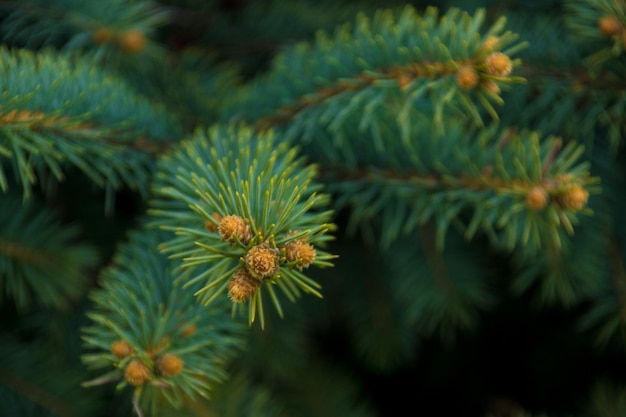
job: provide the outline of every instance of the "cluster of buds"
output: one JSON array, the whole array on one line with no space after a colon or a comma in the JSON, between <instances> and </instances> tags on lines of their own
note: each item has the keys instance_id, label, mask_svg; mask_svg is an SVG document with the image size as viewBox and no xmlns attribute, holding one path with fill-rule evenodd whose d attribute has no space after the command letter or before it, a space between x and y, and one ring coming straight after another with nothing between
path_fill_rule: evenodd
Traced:
<instances>
[{"instance_id":1,"label":"cluster of buds","mask_svg":"<svg viewBox=\"0 0 626 417\"><path fill-rule=\"evenodd\" d=\"M92 31L92 39L95 44L99 45L103 45L111 43L115 43L124 51L130 53L137 53L144 49L147 42L146 36L141 32L135 29L131 29L123 31L117 31L110 28L102 27Z\"/></svg>"},{"instance_id":2,"label":"cluster of buds","mask_svg":"<svg viewBox=\"0 0 626 417\"><path fill-rule=\"evenodd\" d=\"M543 185L535 185L528 190L526 197L526 203L528 208L534 211L539 211L546 207L551 199L551 194L553 194L553 199L560 208L564 210L578 211L584 208L587 203L589 195L588 191L578 184L572 184L553 190L550 194L548 189Z\"/></svg>"},{"instance_id":3,"label":"cluster of buds","mask_svg":"<svg viewBox=\"0 0 626 417\"><path fill-rule=\"evenodd\" d=\"M616 38L621 36L622 43L626 46L626 31L623 22L615 16L606 15L597 20L597 26L601 33L605 38L612 39Z\"/></svg>"},{"instance_id":4,"label":"cluster of buds","mask_svg":"<svg viewBox=\"0 0 626 417\"><path fill-rule=\"evenodd\" d=\"M123 372L124 378L128 383L134 386L140 386L150 381L154 376L169 377L178 375L183 371L184 363L182 359L178 356L170 353L160 354L154 356L149 354L141 357L136 354L136 350L127 341L119 340L111 344L110 349L114 356L120 360L120 364L125 363Z\"/></svg>"},{"instance_id":5,"label":"cluster of buds","mask_svg":"<svg viewBox=\"0 0 626 417\"><path fill-rule=\"evenodd\" d=\"M459 66L456 75L456 82L459 87L464 90L472 90L480 86L483 89L490 93L498 95L501 89L493 79L495 77L506 77L511 74L513 68L513 64L509 56L502 52L496 50L499 43L499 38L491 36L484 41L479 50L480 56L484 55L484 59L481 59L477 62L468 62Z\"/></svg>"},{"instance_id":6,"label":"cluster of buds","mask_svg":"<svg viewBox=\"0 0 626 417\"><path fill-rule=\"evenodd\" d=\"M315 259L316 252L313 246L304 239L291 240L282 247L275 247L267 241L246 248L242 264L231 277L228 284L228 293L231 300L238 303L244 302L251 298L258 290L264 281L272 279L279 273L281 266L301 270L311 265ZM232 244L239 242L247 246L255 238L248 221L236 215L230 215L218 218L214 214L213 219L219 222L216 228L212 221L207 221L206 228L219 234L221 240L228 241Z\"/></svg>"}]
</instances>

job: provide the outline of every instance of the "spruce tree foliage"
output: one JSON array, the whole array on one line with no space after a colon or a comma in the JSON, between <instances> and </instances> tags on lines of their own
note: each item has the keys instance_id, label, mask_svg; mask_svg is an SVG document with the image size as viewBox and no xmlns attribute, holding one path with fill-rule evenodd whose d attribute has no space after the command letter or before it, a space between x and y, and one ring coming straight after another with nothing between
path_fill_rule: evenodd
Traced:
<instances>
[{"instance_id":1,"label":"spruce tree foliage","mask_svg":"<svg viewBox=\"0 0 626 417\"><path fill-rule=\"evenodd\" d=\"M623 415L626 411L625 367L626 301L623 152L626 52L626 4L623 0L475 1L435 0L430 2L205 0L27 0L0 2L0 294L0 416L380 416L405 408L424 415L585 417Z\"/></svg>"}]
</instances>

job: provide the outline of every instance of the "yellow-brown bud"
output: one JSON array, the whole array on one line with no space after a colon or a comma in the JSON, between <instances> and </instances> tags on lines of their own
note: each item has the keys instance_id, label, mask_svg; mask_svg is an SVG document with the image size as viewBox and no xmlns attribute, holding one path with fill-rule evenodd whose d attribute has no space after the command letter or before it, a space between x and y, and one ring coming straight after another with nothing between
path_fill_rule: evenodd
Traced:
<instances>
[{"instance_id":1,"label":"yellow-brown bud","mask_svg":"<svg viewBox=\"0 0 626 417\"><path fill-rule=\"evenodd\" d=\"M184 337L189 337L193 335L197 332L197 326L193 323L191 323L187 325L181 330L181 335Z\"/></svg>"},{"instance_id":2,"label":"yellow-brown bud","mask_svg":"<svg viewBox=\"0 0 626 417\"><path fill-rule=\"evenodd\" d=\"M586 204L589 196L588 191L579 185L575 185L570 188L563 193L559 195L557 200L562 208L576 211L582 209Z\"/></svg>"},{"instance_id":3,"label":"yellow-brown bud","mask_svg":"<svg viewBox=\"0 0 626 417\"><path fill-rule=\"evenodd\" d=\"M127 30L119 35L118 41L122 49L127 52L131 53L135 53L140 51L144 48L147 41L146 36L138 30Z\"/></svg>"},{"instance_id":4,"label":"yellow-brown bud","mask_svg":"<svg viewBox=\"0 0 626 417\"><path fill-rule=\"evenodd\" d=\"M111 351L117 358L122 359L131 355L134 353L134 349L126 342L121 340L120 341L116 341L111 344Z\"/></svg>"},{"instance_id":5,"label":"yellow-brown bud","mask_svg":"<svg viewBox=\"0 0 626 417\"><path fill-rule=\"evenodd\" d=\"M112 30L108 28L97 28L92 34L92 39L95 44L100 45L107 43L113 40L114 36L114 34Z\"/></svg>"},{"instance_id":6,"label":"yellow-brown bud","mask_svg":"<svg viewBox=\"0 0 626 417\"><path fill-rule=\"evenodd\" d=\"M456 82L459 87L467 90L475 88L477 86L480 79L478 74L473 68L469 66L464 66L466 67L461 67L458 71L456 75Z\"/></svg>"},{"instance_id":7,"label":"yellow-brown bud","mask_svg":"<svg viewBox=\"0 0 626 417\"><path fill-rule=\"evenodd\" d=\"M301 270L311 265L315 258L316 254L315 250L313 246L301 240L298 240L287 243L285 246L285 257L287 262L291 262L298 261L297 268Z\"/></svg>"},{"instance_id":8,"label":"yellow-brown bud","mask_svg":"<svg viewBox=\"0 0 626 417\"><path fill-rule=\"evenodd\" d=\"M247 244L252 239L253 235L252 231L247 220L235 215L227 215L222 218L218 227L218 232L222 240L233 243L237 242L234 237L235 235L243 244Z\"/></svg>"},{"instance_id":9,"label":"yellow-brown bud","mask_svg":"<svg viewBox=\"0 0 626 417\"><path fill-rule=\"evenodd\" d=\"M490 36L485 39L485 40L481 46L481 49L487 51L491 52L497 45L500 40L498 37L494 36Z\"/></svg>"},{"instance_id":10,"label":"yellow-brown bud","mask_svg":"<svg viewBox=\"0 0 626 417\"><path fill-rule=\"evenodd\" d=\"M156 361L156 365L158 370L161 375L166 376L173 376L177 375L181 373L184 367L184 362L177 355L171 354L166 354L160 358Z\"/></svg>"},{"instance_id":11,"label":"yellow-brown bud","mask_svg":"<svg viewBox=\"0 0 626 417\"><path fill-rule=\"evenodd\" d=\"M279 251L264 244L251 247L245 255L245 263L247 271L254 277L261 280L272 276L278 272L280 259Z\"/></svg>"},{"instance_id":12,"label":"yellow-brown bud","mask_svg":"<svg viewBox=\"0 0 626 417\"><path fill-rule=\"evenodd\" d=\"M228 285L228 294L231 300L238 303L241 303L246 301L255 294L263 282L255 278L245 269L238 269L230 279Z\"/></svg>"},{"instance_id":13,"label":"yellow-brown bud","mask_svg":"<svg viewBox=\"0 0 626 417\"><path fill-rule=\"evenodd\" d=\"M619 19L614 16L604 16L597 20L597 25L599 29L603 36L607 38L611 38L621 32L623 28L623 24Z\"/></svg>"},{"instance_id":14,"label":"yellow-brown bud","mask_svg":"<svg viewBox=\"0 0 626 417\"><path fill-rule=\"evenodd\" d=\"M547 191L542 185L538 185L531 188L528 192L526 197L526 201L528 208L534 211L538 211L542 209L547 205L549 197Z\"/></svg>"},{"instance_id":15,"label":"yellow-brown bud","mask_svg":"<svg viewBox=\"0 0 626 417\"><path fill-rule=\"evenodd\" d=\"M512 63L509 57L505 54L501 52L494 52L485 57L485 72L490 75L501 76L501 77L509 75L512 71Z\"/></svg>"},{"instance_id":16,"label":"yellow-brown bud","mask_svg":"<svg viewBox=\"0 0 626 417\"><path fill-rule=\"evenodd\" d=\"M134 359L128 363L125 369L124 374L126 381L132 385L138 386L143 384L149 380L152 374L150 369L140 359Z\"/></svg>"},{"instance_id":17,"label":"yellow-brown bud","mask_svg":"<svg viewBox=\"0 0 626 417\"><path fill-rule=\"evenodd\" d=\"M400 88L400 89L404 90L409 87L412 82L416 79L412 76L406 73L401 73L397 76L396 81L397 83Z\"/></svg>"}]
</instances>

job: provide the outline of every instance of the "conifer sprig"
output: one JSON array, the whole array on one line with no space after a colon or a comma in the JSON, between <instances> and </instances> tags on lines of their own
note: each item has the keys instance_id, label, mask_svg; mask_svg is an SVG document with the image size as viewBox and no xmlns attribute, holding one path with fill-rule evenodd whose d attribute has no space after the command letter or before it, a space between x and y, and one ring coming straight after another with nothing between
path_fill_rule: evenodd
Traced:
<instances>
[{"instance_id":1,"label":"conifer sprig","mask_svg":"<svg viewBox=\"0 0 626 417\"><path fill-rule=\"evenodd\" d=\"M84 296L90 282L89 276L99 259L96 249L86 243L79 243L79 228L75 225L62 225L56 212L34 200L25 204L17 193L10 193L0 197L0 303L11 302L22 311L36 305L63 309L68 307L68 303Z\"/></svg>"},{"instance_id":2,"label":"conifer sprig","mask_svg":"<svg viewBox=\"0 0 626 417\"><path fill-rule=\"evenodd\" d=\"M134 386L135 402L141 410L154 407L159 397L165 397L174 407L181 407L185 400L208 396L213 386L225 379L225 365L244 344L242 323L232 320L227 303L216 303L208 309L196 303L193 294L193 288L183 289L173 283L173 262L158 251L157 246L168 234L157 230L135 230L129 234L129 240L118 248L112 263L101 273L101 287L90 293L94 306L88 315L92 323L83 329L83 338L86 351L82 360L90 369L103 370L104 375L84 384L88 387L117 381L119 388Z\"/></svg>"},{"instance_id":3,"label":"conifer sprig","mask_svg":"<svg viewBox=\"0 0 626 417\"><path fill-rule=\"evenodd\" d=\"M164 9L160 8L152 1L109 0L105 2L98 2L78 0L30 0L23 2L9 2L5 7L9 10L5 25L1 26L0 38L4 43L22 46L33 49L52 46L62 49L79 49L93 53L95 57L106 58L115 61L120 59L120 54L141 52L147 47L154 48L148 37L167 21L167 15Z\"/></svg>"},{"instance_id":4,"label":"conifer sprig","mask_svg":"<svg viewBox=\"0 0 626 417\"><path fill-rule=\"evenodd\" d=\"M592 51L586 59L593 70L608 61L613 61L621 57L622 63L625 49L626 51L626 6L623 1L597 0L571 0L564 3L567 11L566 22L573 33L580 42L588 46Z\"/></svg>"},{"instance_id":5,"label":"conifer sprig","mask_svg":"<svg viewBox=\"0 0 626 417\"><path fill-rule=\"evenodd\" d=\"M479 232L488 234L497 244L510 249L519 246L537 249L550 242L559 247L561 238L559 232L560 228L572 235L578 214L590 212L585 206L590 193L597 192L597 179L590 176L588 163L578 162L584 148L571 143L564 147L560 139L553 137L541 138L537 132L528 131L502 130L496 126L475 130L453 123L448 123L448 132L443 138L429 132L427 123L423 123L413 134L420 139L408 144L398 141L389 141L387 152L381 155L373 149L331 154L324 163L327 168L322 178L328 183L328 189L339 197L334 200L337 210L348 205L350 212L349 230L376 225L380 226L379 241L384 248L401 234L410 233L414 228L431 220L436 223L438 248L443 248L446 229L451 226L462 228L468 240ZM347 160L358 154L352 168L341 165L341 159ZM350 145L356 149L362 147L360 143L354 142Z\"/></svg>"},{"instance_id":6,"label":"conifer sprig","mask_svg":"<svg viewBox=\"0 0 626 417\"><path fill-rule=\"evenodd\" d=\"M154 190L156 197L152 202L150 213L156 218L154 224L176 233L176 237L161 245L164 252L183 260L181 279L187 286L202 282L202 287L196 294L201 302L208 305L226 291L235 303L247 302L250 324L259 316L262 327L264 322L262 289L266 290L277 311L282 315L281 305L274 288L278 288L291 302L303 291L320 296L320 285L301 272L310 266L327 267L335 257L320 248L331 238L327 233L333 229L330 210L320 211L330 202L327 195L319 193L321 186L315 183L316 166L304 164L296 149L270 132L259 134L246 126L215 126L207 132L200 131L160 159Z\"/></svg>"},{"instance_id":7,"label":"conifer sprig","mask_svg":"<svg viewBox=\"0 0 626 417\"><path fill-rule=\"evenodd\" d=\"M160 151L165 140L173 140L180 135L180 127L166 113L135 93L122 81L102 71L94 71L88 60L76 59L49 50L35 53L24 50L9 50L3 47L0 51L0 82L4 88L0 99L0 158L9 162L11 169L4 162L0 172L0 187L5 191L10 187L12 179L22 186L26 195L30 195L32 186L38 182L42 170L51 172L58 181L63 180L65 165L74 165L98 185L112 191L125 184L146 193L153 160L153 153ZM16 179L9 178L11 171L15 172Z\"/></svg>"},{"instance_id":8,"label":"conifer sprig","mask_svg":"<svg viewBox=\"0 0 626 417\"><path fill-rule=\"evenodd\" d=\"M492 103L501 104L500 89L506 85L523 80L510 74L518 63L512 56L526 45L516 42L517 35L504 30L505 19L500 19L483 33L479 32L486 16L482 9L471 15L454 8L441 15L436 8L429 8L422 14L408 6L399 13L389 10L378 11L372 18L361 13L353 25L342 25L332 36L321 32L313 43L302 43L277 56L268 75L255 81L232 108L225 112L226 117L253 122L261 129L272 127L286 130L289 137L302 137L311 141L323 125L340 138L345 125L355 124L380 136L382 108L391 104L400 110L394 117L405 135L410 129L411 119L407 116L411 108L430 102L437 128L444 131L443 114L452 111L457 117L470 118L477 125L483 125L483 109L497 120L497 113Z\"/></svg>"}]
</instances>

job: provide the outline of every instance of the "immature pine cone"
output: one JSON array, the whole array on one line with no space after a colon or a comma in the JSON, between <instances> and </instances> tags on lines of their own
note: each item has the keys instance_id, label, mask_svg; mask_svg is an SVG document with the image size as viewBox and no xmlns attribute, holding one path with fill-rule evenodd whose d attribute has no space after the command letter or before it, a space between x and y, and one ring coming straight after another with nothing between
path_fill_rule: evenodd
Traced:
<instances>
[{"instance_id":1,"label":"immature pine cone","mask_svg":"<svg viewBox=\"0 0 626 417\"><path fill-rule=\"evenodd\" d=\"M114 34L112 30L107 28L97 28L92 34L92 39L97 45L101 45L109 42L114 39Z\"/></svg>"},{"instance_id":2,"label":"immature pine cone","mask_svg":"<svg viewBox=\"0 0 626 417\"><path fill-rule=\"evenodd\" d=\"M619 19L613 16L603 16L598 20L597 24L599 29L603 35L607 38L611 38L621 32L623 28L623 26Z\"/></svg>"},{"instance_id":3,"label":"immature pine cone","mask_svg":"<svg viewBox=\"0 0 626 417\"><path fill-rule=\"evenodd\" d=\"M111 344L111 351L114 355L120 359L124 358L131 355L135 351L127 342L120 340L121 341L116 341Z\"/></svg>"},{"instance_id":4,"label":"immature pine cone","mask_svg":"<svg viewBox=\"0 0 626 417\"><path fill-rule=\"evenodd\" d=\"M278 250L265 245L258 245L251 248L248 251L245 256L245 264L248 271L252 276L258 279L262 279L270 277L278 272L280 259Z\"/></svg>"},{"instance_id":5,"label":"immature pine cone","mask_svg":"<svg viewBox=\"0 0 626 417\"><path fill-rule=\"evenodd\" d=\"M316 253L314 247L302 240L297 240L287 243L285 246L285 257L288 262L292 262L300 260L300 263L296 265L298 269L301 270L311 265L315 258Z\"/></svg>"},{"instance_id":6,"label":"immature pine cone","mask_svg":"<svg viewBox=\"0 0 626 417\"><path fill-rule=\"evenodd\" d=\"M531 210L538 211L544 208L548 201L548 194L544 187L537 185L530 189L528 192L526 200L527 205Z\"/></svg>"},{"instance_id":7,"label":"immature pine cone","mask_svg":"<svg viewBox=\"0 0 626 417\"><path fill-rule=\"evenodd\" d=\"M576 211L582 209L586 205L588 198L588 191L582 187L577 185L572 187L564 193L558 196L558 201L563 209L568 209Z\"/></svg>"},{"instance_id":8,"label":"immature pine cone","mask_svg":"<svg viewBox=\"0 0 626 417\"><path fill-rule=\"evenodd\" d=\"M131 384L136 386L141 385L148 381L151 375L151 371L140 359L134 359L129 362L125 369L124 374L126 380Z\"/></svg>"},{"instance_id":9,"label":"immature pine cone","mask_svg":"<svg viewBox=\"0 0 626 417\"><path fill-rule=\"evenodd\" d=\"M501 52L495 52L488 55L485 59L485 63L486 67L485 72L488 74L498 76L506 76L510 74L512 70L512 63L509 57L505 54Z\"/></svg>"},{"instance_id":10,"label":"immature pine cone","mask_svg":"<svg viewBox=\"0 0 626 417\"><path fill-rule=\"evenodd\" d=\"M197 326L193 323L191 323L182 328L181 335L184 337L189 337L193 335L197 332Z\"/></svg>"},{"instance_id":11,"label":"immature pine cone","mask_svg":"<svg viewBox=\"0 0 626 417\"><path fill-rule=\"evenodd\" d=\"M145 46L147 40L144 34L137 30L127 30L119 35L118 41L123 50L130 53L135 53L141 51Z\"/></svg>"},{"instance_id":12,"label":"immature pine cone","mask_svg":"<svg viewBox=\"0 0 626 417\"><path fill-rule=\"evenodd\" d=\"M247 220L235 215L227 215L222 218L218 227L218 232L222 240L234 243L236 242L233 236L234 234L243 244L247 244L252 239L253 235L252 231Z\"/></svg>"},{"instance_id":13,"label":"immature pine cone","mask_svg":"<svg viewBox=\"0 0 626 417\"><path fill-rule=\"evenodd\" d=\"M489 51L493 50L495 46L496 46L500 39L497 37L493 36L489 36L488 39L487 37L481 46L481 49Z\"/></svg>"},{"instance_id":14,"label":"immature pine cone","mask_svg":"<svg viewBox=\"0 0 626 417\"><path fill-rule=\"evenodd\" d=\"M471 67L467 66L465 67L461 67L458 71L456 75L456 82L459 87L466 90L472 89L478 85L479 79L479 74Z\"/></svg>"},{"instance_id":15,"label":"immature pine cone","mask_svg":"<svg viewBox=\"0 0 626 417\"><path fill-rule=\"evenodd\" d=\"M157 360L156 364L160 374L164 376L174 376L179 374L183 370L184 364L183 360L176 355L172 354L166 354Z\"/></svg>"},{"instance_id":16,"label":"immature pine cone","mask_svg":"<svg viewBox=\"0 0 626 417\"><path fill-rule=\"evenodd\" d=\"M231 300L238 303L244 302L254 295L261 285L262 281L253 277L246 269L238 269L230 279L228 286L228 294Z\"/></svg>"}]
</instances>

